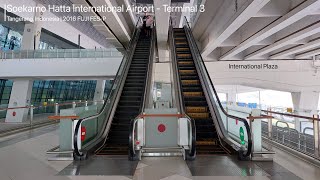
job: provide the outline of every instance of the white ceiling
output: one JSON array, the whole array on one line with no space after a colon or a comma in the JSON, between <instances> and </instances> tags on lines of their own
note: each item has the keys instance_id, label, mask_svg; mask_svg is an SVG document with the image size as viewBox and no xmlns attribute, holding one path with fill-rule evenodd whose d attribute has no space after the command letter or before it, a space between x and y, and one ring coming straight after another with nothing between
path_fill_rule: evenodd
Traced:
<instances>
[{"instance_id":1,"label":"white ceiling","mask_svg":"<svg viewBox=\"0 0 320 180\"><path fill-rule=\"evenodd\" d=\"M313 55L320 54L320 0L223 0L207 0L205 3L207 10L201 14L193 29L193 32L196 38L201 44L202 54L205 60L256 60L279 59L312 59Z\"/></svg>"}]
</instances>

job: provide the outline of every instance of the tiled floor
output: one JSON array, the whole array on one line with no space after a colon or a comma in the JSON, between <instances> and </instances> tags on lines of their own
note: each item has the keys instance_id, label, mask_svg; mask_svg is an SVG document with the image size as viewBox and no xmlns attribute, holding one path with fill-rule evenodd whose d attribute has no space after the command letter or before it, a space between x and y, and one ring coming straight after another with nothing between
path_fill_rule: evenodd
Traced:
<instances>
[{"instance_id":1,"label":"tiled floor","mask_svg":"<svg viewBox=\"0 0 320 180\"><path fill-rule=\"evenodd\" d=\"M196 161L186 163L181 157L151 158L153 157L144 158L139 162L129 162L126 157L106 157L96 156L85 162L57 161L47 161L45 152L58 144L58 135L57 126L51 126L49 127L41 128L25 133L21 133L17 135L4 138L0 138L0 179L3 180L110 180L126 180L130 179L139 180L188 180L193 179L198 180L221 179L231 180L238 179L287 179L291 180L300 179L304 179L311 180L320 178L320 169L281 151L274 149L277 153L275 157L275 162L260 163L256 162L238 162L234 157L220 156L198 156Z\"/></svg>"}]
</instances>

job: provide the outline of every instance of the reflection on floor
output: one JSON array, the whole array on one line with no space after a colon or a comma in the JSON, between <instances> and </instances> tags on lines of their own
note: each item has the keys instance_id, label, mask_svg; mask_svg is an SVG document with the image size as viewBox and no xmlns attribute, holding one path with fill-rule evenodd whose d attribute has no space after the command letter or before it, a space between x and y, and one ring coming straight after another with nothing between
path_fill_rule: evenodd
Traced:
<instances>
[{"instance_id":1,"label":"reflection on floor","mask_svg":"<svg viewBox=\"0 0 320 180\"><path fill-rule=\"evenodd\" d=\"M18 135L5 138L0 138L0 179L3 180L110 180L126 180L130 179L139 180L157 180L161 179L166 180L186 180L195 179L197 180L216 179L288 179L292 180L299 179L304 179L311 180L320 178L320 169L314 166L308 164L284 152L278 151L275 157L275 162L256 162L244 161L240 162L231 156L198 156L196 160L192 162L186 162L180 157L143 158L141 162L129 162L126 157L106 157L96 156L85 162L57 161L47 161L45 152L58 144L58 135L57 126L49 126L51 127L42 128Z\"/></svg>"},{"instance_id":2,"label":"reflection on floor","mask_svg":"<svg viewBox=\"0 0 320 180\"><path fill-rule=\"evenodd\" d=\"M128 157L126 156L94 156L87 159L89 160L83 161L76 161L72 163L59 173L58 175L108 175L110 176L115 175L119 175L131 177L133 176L135 171L138 164L138 161L128 161Z\"/></svg>"}]
</instances>

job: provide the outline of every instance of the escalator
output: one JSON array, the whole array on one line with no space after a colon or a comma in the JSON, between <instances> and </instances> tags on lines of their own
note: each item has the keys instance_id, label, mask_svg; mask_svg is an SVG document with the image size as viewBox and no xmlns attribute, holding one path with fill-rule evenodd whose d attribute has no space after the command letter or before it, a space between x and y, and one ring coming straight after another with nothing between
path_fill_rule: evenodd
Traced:
<instances>
[{"instance_id":1,"label":"escalator","mask_svg":"<svg viewBox=\"0 0 320 180\"><path fill-rule=\"evenodd\" d=\"M239 160L249 160L252 150L252 136L250 127L248 121L243 118L231 115L225 110L219 98L205 64L192 33L190 26L186 17L182 28L174 28L171 20L169 32L169 39L171 51L173 77L177 107L182 114L184 114L191 119L192 125L188 130L196 136L192 138L192 142L186 152L186 160L194 160L196 155L226 155L233 154L238 155Z\"/></svg>"},{"instance_id":2,"label":"escalator","mask_svg":"<svg viewBox=\"0 0 320 180\"><path fill-rule=\"evenodd\" d=\"M145 31L140 28L142 25L142 20L140 17L136 24L136 26L117 72L114 78L112 86L107 98L98 113L78 120L77 121L73 135L73 156L75 160L83 160L87 159L89 155L128 155L129 150L129 138L131 121L135 119L142 112L145 107L145 103L148 99L149 89L147 88L151 82L152 63L154 43L152 43L154 38L154 28L151 33L151 36L147 36ZM83 140L82 138L82 129L89 129L88 134Z\"/></svg>"},{"instance_id":3,"label":"escalator","mask_svg":"<svg viewBox=\"0 0 320 180\"><path fill-rule=\"evenodd\" d=\"M148 68L150 62L149 61L151 41L151 37L147 37L143 32L141 32L135 49L130 67L123 88L112 122L108 137L102 148L95 154L100 155L128 155L128 141L129 133L130 121L139 115L142 110L146 85Z\"/></svg>"},{"instance_id":4,"label":"escalator","mask_svg":"<svg viewBox=\"0 0 320 180\"><path fill-rule=\"evenodd\" d=\"M185 31L182 27L177 29L173 29L174 41L176 56L181 87L182 92L185 111L187 115L195 120L196 130L196 150L197 154L226 154L226 150L221 146L217 132L213 123L211 114L209 110L208 104L205 97L198 74L190 49L185 32Z\"/></svg>"}]
</instances>

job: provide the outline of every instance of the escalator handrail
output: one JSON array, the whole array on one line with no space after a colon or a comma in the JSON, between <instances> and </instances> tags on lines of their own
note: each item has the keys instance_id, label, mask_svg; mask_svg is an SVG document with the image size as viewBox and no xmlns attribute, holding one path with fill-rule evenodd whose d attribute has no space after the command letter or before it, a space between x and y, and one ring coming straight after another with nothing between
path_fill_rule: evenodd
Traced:
<instances>
[{"instance_id":1,"label":"escalator handrail","mask_svg":"<svg viewBox=\"0 0 320 180\"><path fill-rule=\"evenodd\" d=\"M107 97L105 102L104 103L103 108L101 108L100 112L94 115L89 116L84 118L79 119L75 127L73 138L74 153L78 156L83 156L83 154L80 150L78 146L78 135L80 127L83 122L97 118L104 113L105 109L107 108L107 104L108 104L114 101L113 99L111 102L111 98L115 99L115 96L111 96L114 95L110 92ZM122 74L120 78L117 79L117 75L118 77L122 66L128 66L128 58L131 57L132 52L130 51L134 43L135 38L139 28L139 23L143 21L142 20L141 17L139 17L136 24L135 29L133 33L127 49L126 48L125 54L120 65L119 64L119 68L115 76L116 78L113 83L111 87L111 90L116 86L117 82L118 82L124 78L124 74ZM119 89L120 87L121 86L117 86L116 89ZM117 92L116 90L116 94L119 94L118 90ZM110 114L109 112L108 117ZM105 119L110 119L108 118L107 118Z\"/></svg>"},{"instance_id":2,"label":"escalator handrail","mask_svg":"<svg viewBox=\"0 0 320 180\"><path fill-rule=\"evenodd\" d=\"M215 88L211 79L209 73L202 57L199 49L197 45L193 36L190 36L193 44L198 55L199 56L193 58L197 58L202 65L201 67L203 67L205 71L207 78L216 98L219 106L223 113L229 118L241 121L242 122L243 122L247 132L248 138L248 145L247 152L243 155L246 157L247 157L251 154L252 148L252 139L251 130L249 124L246 119L232 115L228 114L223 107L221 102L219 98ZM184 17L187 25L187 29L191 32L191 28L187 19L186 16Z\"/></svg>"},{"instance_id":3,"label":"escalator handrail","mask_svg":"<svg viewBox=\"0 0 320 180\"><path fill-rule=\"evenodd\" d=\"M185 114L185 116L188 120L190 126L191 134L191 143L190 147L189 154L190 157L194 157L194 156L196 152L196 130L195 121L194 119L189 117L185 112L184 99L182 98L182 94L181 90L182 88L181 81L180 77L178 73L178 69L176 57L176 51L174 45L174 39L173 30L172 19L170 16L170 36L170 43L172 47L171 50L173 61L173 65L176 72L176 78L177 89L178 93L177 93L179 101L179 108L181 112L179 113L184 114Z\"/></svg>"},{"instance_id":4,"label":"escalator handrail","mask_svg":"<svg viewBox=\"0 0 320 180\"><path fill-rule=\"evenodd\" d=\"M145 97L149 96L146 94L148 93L147 86L149 84L148 80L149 82L148 78L151 78L150 73L150 69L152 65L153 61L152 62L153 56L153 51L155 43L154 41L155 39L155 26L153 26L151 34L151 41L150 39L151 44L149 48L149 58L147 71L146 76L146 82L147 80L145 87L143 103L141 107L142 107L140 111L141 111L139 115L135 118L130 121L129 134L129 140L128 138L129 144L129 157L133 157L135 154L134 143L134 139L135 125L140 115L142 115L143 112L145 107L145 101L148 99ZM155 24L155 21L154 22Z\"/></svg>"}]
</instances>

